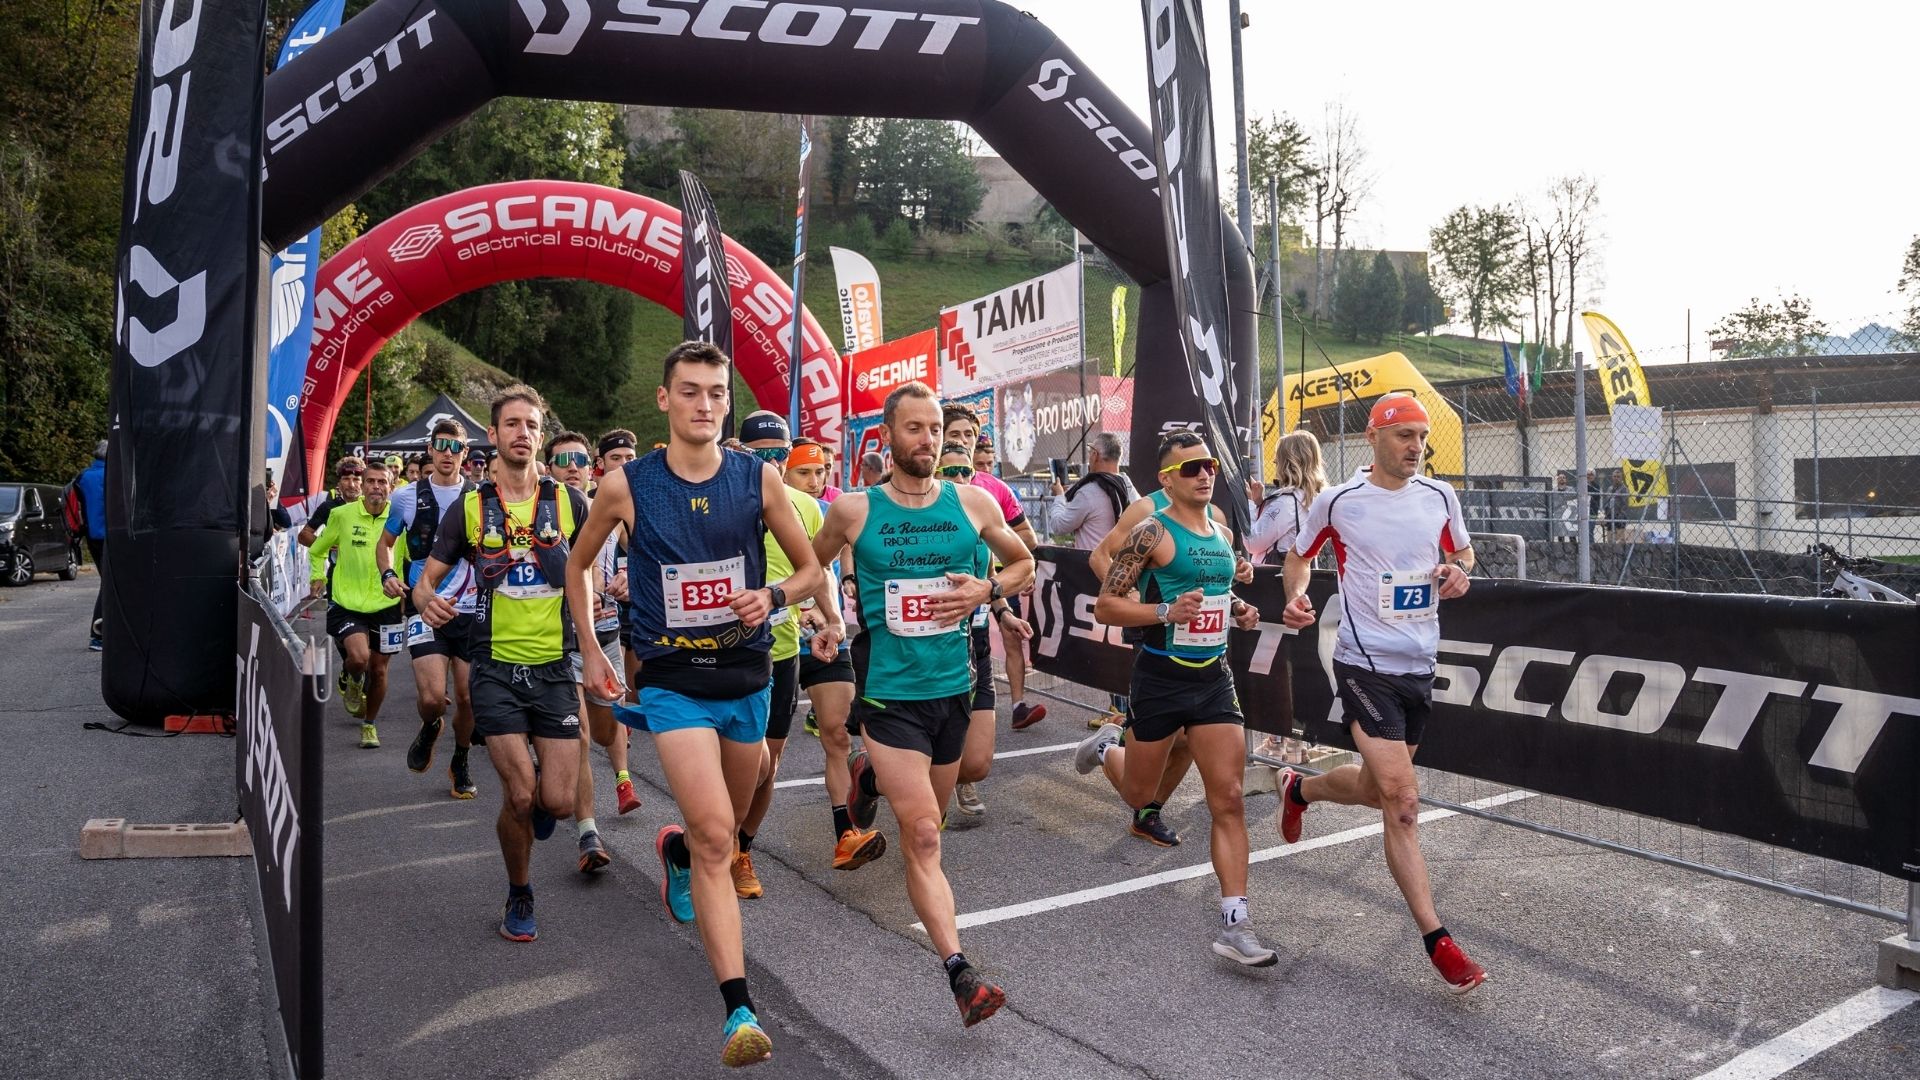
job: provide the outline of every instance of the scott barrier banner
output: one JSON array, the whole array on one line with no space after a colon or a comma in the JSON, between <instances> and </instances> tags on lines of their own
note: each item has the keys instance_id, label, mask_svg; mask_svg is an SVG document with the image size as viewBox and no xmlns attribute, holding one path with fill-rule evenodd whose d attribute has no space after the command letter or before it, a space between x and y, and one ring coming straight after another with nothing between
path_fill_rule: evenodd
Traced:
<instances>
[{"instance_id":1,"label":"scott barrier banner","mask_svg":"<svg viewBox=\"0 0 1920 1080\"><path fill-rule=\"evenodd\" d=\"M295 1075L307 1080L323 1075L321 779L324 677L307 674L278 628L283 625L251 592L239 588L235 677L236 723L236 787L243 816L251 836L271 969L281 1022Z\"/></svg>"},{"instance_id":2,"label":"scott barrier banner","mask_svg":"<svg viewBox=\"0 0 1920 1080\"><path fill-rule=\"evenodd\" d=\"M171 713L224 712L231 708L224 657L206 643L225 640L233 623L232 598L264 431L253 403L265 326L258 300L266 253L260 248L261 144L265 0L202 0L186 12L173 3L149 0L141 6L140 56L132 101L115 294L115 344L111 369L106 542L111 555L103 570L105 648L110 659L101 668L105 704L127 719L156 725Z\"/></svg>"},{"instance_id":3,"label":"scott barrier banner","mask_svg":"<svg viewBox=\"0 0 1920 1080\"><path fill-rule=\"evenodd\" d=\"M1912 605L1746 595L1716 595L1480 579L1465 597L1443 603L1433 713L1419 757L1420 765L1747 838L1920 881L1920 667L1912 662L1920 611ZM1295 635L1277 621L1284 593L1278 570L1257 567L1255 582L1235 590L1261 611L1258 630L1233 632L1231 658L1250 728L1282 734L1298 724L1313 741L1352 746L1330 679L1332 646L1342 607L1333 573L1316 571L1308 592L1319 621ZM1115 693L1126 693L1132 655L1120 631L1092 618L1098 585L1082 551L1040 548L1033 653L1036 668Z\"/></svg>"}]
</instances>

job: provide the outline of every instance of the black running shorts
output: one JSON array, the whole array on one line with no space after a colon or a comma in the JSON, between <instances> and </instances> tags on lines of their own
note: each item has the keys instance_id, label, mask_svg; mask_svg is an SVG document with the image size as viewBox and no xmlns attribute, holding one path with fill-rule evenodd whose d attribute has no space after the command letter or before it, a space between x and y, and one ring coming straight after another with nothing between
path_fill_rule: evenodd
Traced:
<instances>
[{"instance_id":1,"label":"black running shorts","mask_svg":"<svg viewBox=\"0 0 1920 1080\"><path fill-rule=\"evenodd\" d=\"M1129 738L1134 741L1154 742L1169 738L1185 728L1210 724L1244 724L1233 676L1223 657L1204 668L1188 668L1160 655L1137 652L1129 692Z\"/></svg>"},{"instance_id":2,"label":"black running shorts","mask_svg":"<svg viewBox=\"0 0 1920 1080\"><path fill-rule=\"evenodd\" d=\"M786 659L772 662L772 678L768 717L765 738L772 740L785 740L789 734L798 694L798 679L801 657L797 655Z\"/></svg>"},{"instance_id":3,"label":"black running shorts","mask_svg":"<svg viewBox=\"0 0 1920 1080\"><path fill-rule=\"evenodd\" d=\"M444 626L436 628L428 627L431 632L430 640L416 641L411 633L412 617L408 620L409 631L408 650L411 657L417 659L427 656L445 656L464 661L470 660L470 641L474 617L470 611L458 614Z\"/></svg>"},{"instance_id":4,"label":"black running shorts","mask_svg":"<svg viewBox=\"0 0 1920 1080\"><path fill-rule=\"evenodd\" d=\"M1406 743L1410 747L1418 746L1431 711L1432 674L1418 675L1383 674L1335 660L1332 665L1338 693L1347 720L1356 724L1370 737Z\"/></svg>"},{"instance_id":5,"label":"black running shorts","mask_svg":"<svg viewBox=\"0 0 1920 1080\"><path fill-rule=\"evenodd\" d=\"M865 697L856 698L852 710L852 720L857 723L862 737L893 748L911 750L928 755L936 766L956 763L962 755L970 720L970 695L963 693L935 699L880 701Z\"/></svg>"},{"instance_id":6,"label":"black running shorts","mask_svg":"<svg viewBox=\"0 0 1920 1080\"><path fill-rule=\"evenodd\" d=\"M567 659L540 665L516 665L477 657L471 665L470 694L476 729L484 736L525 735L547 739L576 739L580 737L579 696L571 665Z\"/></svg>"},{"instance_id":7,"label":"black running shorts","mask_svg":"<svg viewBox=\"0 0 1920 1080\"><path fill-rule=\"evenodd\" d=\"M388 628L401 627L404 622L403 610L398 601L390 607L381 611L367 613L349 610L336 603L329 603L326 619L326 629L329 636L340 641L355 634L368 636L370 651L380 651L382 632Z\"/></svg>"},{"instance_id":8,"label":"black running shorts","mask_svg":"<svg viewBox=\"0 0 1920 1080\"><path fill-rule=\"evenodd\" d=\"M852 684L856 681L852 662L847 649L842 648L831 661L820 661L804 648L800 653L799 684L803 689L826 683L843 683Z\"/></svg>"}]
</instances>

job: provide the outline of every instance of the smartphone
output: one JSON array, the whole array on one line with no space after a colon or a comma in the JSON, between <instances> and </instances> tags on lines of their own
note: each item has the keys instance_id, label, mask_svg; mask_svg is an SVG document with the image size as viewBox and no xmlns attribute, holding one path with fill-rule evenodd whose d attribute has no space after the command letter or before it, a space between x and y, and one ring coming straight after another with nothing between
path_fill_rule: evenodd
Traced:
<instances>
[{"instance_id":1,"label":"smartphone","mask_svg":"<svg viewBox=\"0 0 1920 1080\"><path fill-rule=\"evenodd\" d=\"M1055 483L1066 485L1068 481L1067 466L1065 459L1059 458L1049 458L1049 467Z\"/></svg>"}]
</instances>

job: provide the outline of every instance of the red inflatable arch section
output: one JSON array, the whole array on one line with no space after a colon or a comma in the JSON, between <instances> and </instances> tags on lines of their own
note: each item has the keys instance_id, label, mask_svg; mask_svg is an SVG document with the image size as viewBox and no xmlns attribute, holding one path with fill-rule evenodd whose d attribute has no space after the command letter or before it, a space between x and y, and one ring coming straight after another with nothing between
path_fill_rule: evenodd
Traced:
<instances>
[{"instance_id":1,"label":"red inflatable arch section","mask_svg":"<svg viewBox=\"0 0 1920 1080\"><path fill-rule=\"evenodd\" d=\"M667 204L623 190L576 182L524 181L476 187L421 203L369 230L322 265L316 287L314 328L300 415L307 474L317 491L326 473L325 450L355 379L385 342L417 317L458 295L498 282L539 277L585 279L623 288L680 314L683 309L681 213ZM754 254L727 239L726 268L733 308L735 364L760 404L784 415L790 398L787 379L793 308L790 288ZM842 361L812 314L803 310L802 431L837 445L843 421Z\"/></svg>"}]
</instances>

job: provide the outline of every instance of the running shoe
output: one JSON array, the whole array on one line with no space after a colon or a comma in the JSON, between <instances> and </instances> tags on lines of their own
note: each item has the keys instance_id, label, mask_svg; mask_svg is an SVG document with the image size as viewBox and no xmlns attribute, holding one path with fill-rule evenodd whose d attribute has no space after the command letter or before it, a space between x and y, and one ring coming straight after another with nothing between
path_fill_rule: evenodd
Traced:
<instances>
[{"instance_id":1,"label":"running shoe","mask_svg":"<svg viewBox=\"0 0 1920 1080\"><path fill-rule=\"evenodd\" d=\"M1119 744L1123 731L1117 724L1105 723L1092 735L1083 740L1075 750L1074 765L1078 773L1085 775L1099 769L1101 763L1100 754L1104 746Z\"/></svg>"},{"instance_id":2,"label":"running shoe","mask_svg":"<svg viewBox=\"0 0 1920 1080\"><path fill-rule=\"evenodd\" d=\"M1179 834L1164 822L1160 813L1156 811L1143 818L1136 814L1130 828L1131 835L1145 839L1160 847L1175 847L1181 842Z\"/></svg>"},{"instance_id":3,"label":"running shoe","mask_svg":"<svg viewBox=\"0 0 1920 1080\"><path fill-rule=\"evenodd\" d=\"M1277 829L1284 842L1291 844L1299 840L1302 833L1302 818L1306 807L1300 804L1292 797L1296 786L1304 779L1301 775L1290 767L1281 769L1276 779L1276 787L1279 794L1279 807L1277 813Z\"/></svg>"},{"instance_id":4,"label":"running shoe","mask_svg":"<svg viewBox=\"0 0 1920 1080\"><path fill-rule=\"evenodd\" d=\"M979 817L985 813L986 806L979 796L976 783L962 782L955 786L955 806L961 814L968 817Z\"/></svg>"},{"instance_id":5,"label":"running shoe","mask_svg":"<svg viewBox=\"0 0 1920 1080\"><path fill-rule=\"evenodd\" d=\"M583 874L591 874L609 865L611 860L610 853L597 831L590 831L579 837L579 871Z\"/></svg>"},{"instance_id":6,"label":"running shoe","mask_svg":"<svg viewBox=\"0 0 1920 1080\"><path fill-rule=\"evenodd\" d=\"M341 687L343 705L351 717L364 718L366 703L365 684L362 676L354 676L343 673Z\"/></svg>"},{"instance_id":7,"label":"running shoe","mask_svg":"<svg viewBox=\"0 0 1920 1080\"><path fill-rule=\"evenodd\" d=\"M969 966L960 972L954 984L954 995L963 1019L963 1027L970 1027L990 1017L1005 1004L1005 995L1002 989L985 978L977 968Z\"/></svg>"},{"instance_id":8,"label":"running shoe","mask_svg":"<svg viewBox=\"0 0 1920 1080\"><path fill-rule=\"evenodd\" d=\"M424 722L408 748L406 760L408 769L416 773L423 773L430 767L436 741L444 725L443 719L437 718L430 722Z\"/></svg>"},{"instance_id":9,"label":"running shoe","mask_svg":"<svg viewBox=\"0 0 1920 1080\"><path fill-rule=\"evenodd\" d=\"M1454 993L1463 995L1472 991L1488 977L1485 970L1466 955L1449 935L1441 937L1434 950L1431 959L1434 965Z\"/></svg>"},{"instance_id":10,"label":"running shoe","mask_svg":"<svg viewBox=\"0 0 1920 1080\"><path fill-rule=\"evenodd\" d=\"M544 841L552 836L557 825L556 818L544 806L539 796L539 774L536 768L535 779L535 791L531 813L531 827L535 840Z\"/></svg>"},{"instance_id":11,"label":"running shoe","mask_svg":"<svg viewBox=\"0 0 1920 1080\"><path fill-rule=\"evenodd\" d=\"M377 749L380 745L376 726L371 723L362 723L359 747L363 749Z\"/></svg>"},{"instance_id":12,"label":"running shoe","mask_svg":"<svg viewBox=\"0 0 1920 1080\"><path fill-rule=\"evenodd\" d=\"M1125 714L1116 709L1109 708L1105 713L1096 715L1090 718L1087 723L1087 727L1091 730L1097 730L1103 726L1110 724L1116 726L1122 726L1126 719Z\"/></svg>"},{"instance_id":13,"label":"running shoe","mask_svg":"<svg viewBox=\"0 0 1920 1080\"><path fill-rule=\"evenodd\" d=\"M1013 711L1010 723L1011 730L1023 730L1044 720L1047 714L1046 705L1030 706L1023 701L1017 704Z\"/></svg>"},{"instance_id":14,"label":"running shoe","mask_svg":"<svg viewBox=\"0 0 1920 1080\"><path fill-rule=\"evenodd\" d=\"M739 898L746 899L760 898L765 891L753 869L751 851L735 853L731 866L731 875L736 894Z\"/></svg>"},{"instance_id":15,"label":"running shoe","mask_svg":"<svg viewBox=\"0 0 1920 1080\"><path fill-rule=\"evenodd\" d=\"M498 928L499 935L510 941L521 942L531 942L537 940L537 931L533 913L533 896L529 893L521 895L510 895L505 906L503 919Z\"/></svg>"},{"instance_id":16,"label":"running shoe","mask_svg":"<svg viewBox=\"0 0 1920 1080\"><path fill-rule=\"evenodd\" d=\"M632 780L621 780L616 786L616 793L618 805L618 813L623 815L640 808L642 803L636 792Z\"/></svg>"},{"instance_id":17,"label":"running shoe","mask_svg":"<svg viewBox=\"0 0 1920 1080\"><path fill-rule=\"evenodd\" d=\"M879 799L877 795L868 795L863 778L872 770L867 751L863 748L850 753L848 763L851 782L848 810L855 825L861 829L870 829L876 816Z\"/></svg>"},{"instance_id":18,"label":"running shoe","mask_svg":"<svg viewBox=\"0 0 1920 1080\"><path fill-rule=\"evenodd\" d=\"M832 865L834 869L852 871L882 856L886 850L885 836L876 830L855 828L842 833L835 848Z\"/></svg>"},{"instance_id":19,"label":"running shoe","mask_svg":"<svg viewBox=\"0 0 1920 1080\"><path fill-rule=\"evenodd\" d=\"M803 722L803 730L808 734L817 738L820 736L820 731L815 710L810 709Z\"/></svg>"},{"instance_id":20,"label":"running shoe","mask_svg":"<svg viewBox=\"0 0 1920 1080\"><path fill-rule=\"evenodd\" d=\"M477 789L471 778L468 762L468 748L456 747L453 753L448 772L450 784L449 792L452 798L460 800L470 800L476 796Z\"/></svg>"},{"instance_id":21,"label":"running shoe","mask_svg":"<svg viewBox=\"0 0 1920 1080\"><path fill-rule=\"evenodd\" d=\"M91 636L88 647L89 651L98 652L102 652L104 648L103 641L99 635Z\"/></svg>"},{"instance_id":22,"label":"running shoe","mask_svg":"<svg viewBox=\"0 0 1920 1080\"><path fill-rule=\"evenodd\" d=\"M1247 967L1267 967L1275 965L1278 960L1277 954L1261 945L1248 924L1244 921L1234 926L1224 927L1218 932L1212 946L1212 952Z\"/></svg>"},{"instance_id":23,"label":"running shoe","mask_svg":"<svg viewBox=\"0 0 1920 1080\"><path fill-rule=\"evenodd\" d=\"M771 1039L759 1024L753 1011L745 1006L739 1006L731 1013L724 1027L726 1043L721 1060L726 1067L744 1067L769 1060L772 1055Z\"/></svg>"},{"instance_id":24,"label":"running shoe","mask_svg":"<svg viewBox=\"0 0 1920 1080\"><path fill-rule=\"evenodd\" d=\"M695 915L690 888L691 873L689 868L682 868L672 865L666 854L667 839L676 834L684 834L684 829L676 824L669 824L662 827L656 837L656 853L662 866L661 889L662 900L675 922L686 923L694 921Z\"/></svg>"}]
</instances>

